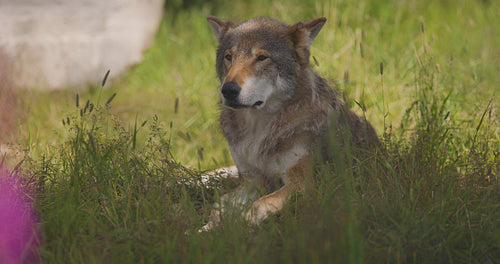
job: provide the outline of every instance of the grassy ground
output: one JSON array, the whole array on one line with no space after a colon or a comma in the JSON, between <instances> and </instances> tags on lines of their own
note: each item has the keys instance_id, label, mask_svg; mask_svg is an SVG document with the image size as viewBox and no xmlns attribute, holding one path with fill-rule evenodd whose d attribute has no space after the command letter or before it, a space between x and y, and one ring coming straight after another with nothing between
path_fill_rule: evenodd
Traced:
<instances>
[{"instance_id":1,"label":"grassy ground","mask_svg":"<svg viewBox=\"0 0 500 264\"><path fill-rule=\"evenodd\" d=\"M243 3L224 3L220 1L184 3L169 1L157 38L141 64L136 66L122 79L106 85L104 90L98 86L80 92L78 108L74 92L23 92L23 105L31 109L14 140L29 150L25 170L39 182L40 196L37 201L44 233L42 255L45 263L119 263L222 262L253 263L257 262L418 263L493 263L500 258L500 215L498 87L500 80L500 4L496 1L307 1L270 2L254 0ZM219 94L214 67L216 43L205 20L209 14L238 22L256 16L271 16L289 23L324 16L329 20L313 44L312 53L318 63L314 70L334 81L345 94L346 100L360 114L358 103L367 107L366 116L374 125L386 144L387 153L353 163L339 161L317 169L307 193L293 198L285 210L258 227L248 227L236 214L227 216L219 230L209 233L184 235L202 225L219 188L231 189L232 182L214 182L209 187L196 187L187 179L198 179L199 172L185 167L206 169L231 164L231 158L217 126L217 103ZM108 106L106 102L114 93L118 94ZM88 99L95 107L85 106Z\"/></svg>"}]
</instances>

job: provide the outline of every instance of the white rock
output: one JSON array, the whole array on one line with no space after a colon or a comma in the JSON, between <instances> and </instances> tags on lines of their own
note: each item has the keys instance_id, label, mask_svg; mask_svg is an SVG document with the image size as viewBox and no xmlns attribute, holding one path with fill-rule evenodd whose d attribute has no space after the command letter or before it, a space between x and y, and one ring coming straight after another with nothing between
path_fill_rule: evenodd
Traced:
<instances>
[{"instance_id":1,"label":"white rock","mask_svg":"<svg viewBox=\"0 0 500 264\"><path fill-rule=\"evenodd\" d=\"M123 73L131 66L141 61L143 52L149 47L153 40L163 13L164 0L0 0L0 52L7 55L11 68L12 80L16 86L49 90L85 87L89 84L99 84L107 70L111 71L110 77L116 77Z\"/></svg>"}]
</instances>

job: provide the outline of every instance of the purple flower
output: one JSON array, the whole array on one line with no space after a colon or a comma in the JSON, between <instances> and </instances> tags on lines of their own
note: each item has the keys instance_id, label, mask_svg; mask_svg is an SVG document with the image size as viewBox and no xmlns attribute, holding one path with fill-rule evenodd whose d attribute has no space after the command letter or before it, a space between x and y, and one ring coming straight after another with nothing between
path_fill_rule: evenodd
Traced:
<instances>
[{"instance_id":1,"label":"purple flower","mask_svg":"<svg viewBox=\"0 0 500 264\"><path fill-rule=\"evenodd\" d=\"M7 172L0 164L0 263L5 264L32 263L39 262L37 249L39 244L40 235L38 228L38 220L32 206L32 202L25 187L21 182L17 174Z\"/></svg>"}]
</instances>

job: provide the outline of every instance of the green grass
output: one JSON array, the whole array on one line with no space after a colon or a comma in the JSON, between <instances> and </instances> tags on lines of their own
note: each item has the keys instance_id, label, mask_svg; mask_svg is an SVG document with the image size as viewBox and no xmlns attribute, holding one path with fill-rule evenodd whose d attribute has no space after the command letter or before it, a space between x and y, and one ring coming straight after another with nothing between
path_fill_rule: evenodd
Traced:
<instances>
[{"instance_id":1,"label":"green grass","mask_svg":"<svg viewBox=\"0 0 500 264\"><path fill-rule=\"evenodd\" d=\"M100 88L99 84L79 93L79 106L75 107L76 92L21 92L24 106L31 109L12 140L28 150L23 169L39 183L37 206L44 235L41 253L45 263L161 263L184 262L198 263L319 262L346 263L495 263L500 257L500 180L500 147L498 109L498 85L500 81L500 4L496 1L307 1L271 2L256 0L230 4L219 1L194 3L169 2L157 36L142 63L132 68L124 78ZM318 73L334 80L356 112L367 115L384 141L387 151L353 163L336 162L319 168L307 180L312 183L305 193L294 197L283 211L258 227L248 227L236 213L227 216L219 229L209 233L184 232L197 230L206 220L212 203L217 195L234 187L232 182L215 182L204 188L192 184L199 179L200 171L231 164L229 152L217 124L217 103L219 94L214 65L216 42L205 20L209 14L238 22L256 16L271 16L289 23L324 16L329 19L313 45L312 54L320 64L314 68ZM117 97L107 106L106 101L115 93ZM364 114L357 104L367 107Z\"/></svg>"}]
</instances>

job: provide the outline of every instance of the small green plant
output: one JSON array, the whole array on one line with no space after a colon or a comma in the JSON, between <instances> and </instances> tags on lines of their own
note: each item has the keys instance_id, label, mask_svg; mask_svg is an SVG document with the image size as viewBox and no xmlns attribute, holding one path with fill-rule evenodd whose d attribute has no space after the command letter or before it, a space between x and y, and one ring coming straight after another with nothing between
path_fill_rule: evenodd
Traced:
<instances>
[{"instance_id":1,"label":"small green plant","mask_svg":"<svg viewBox=\"0 0 500 264\"><path fill-rule=\"evenodd\" d=\"M213 199L214 187L200 184L199 174L175 161L170 152L170 137L155 116L149 126L148 140L138 146L136 136L146 125L145 121L129 130L125 129L109 110L114 94L102 107L86 101L85 105L80 105L78 95L76 99L76 113L62 120L68 132L67 141L54 147L59 151L38 161L32 159L31 166L32 174L38 178L42 193L38 200L38 206L45 236L42 251L45 261L50 262L70 261L99 262L106 259L139 262L146 244L154 247L153 241L174 234L181 236L196 220L196 212ZM95 253L101 249L105 250L97 261ZM80 252L74 254L70 248L81 248ZM129 252L123 253L127 246L131 247ZM136 249L136 244L143 245Z\"/></svg>"}]
</instances>

